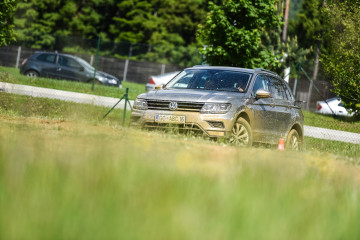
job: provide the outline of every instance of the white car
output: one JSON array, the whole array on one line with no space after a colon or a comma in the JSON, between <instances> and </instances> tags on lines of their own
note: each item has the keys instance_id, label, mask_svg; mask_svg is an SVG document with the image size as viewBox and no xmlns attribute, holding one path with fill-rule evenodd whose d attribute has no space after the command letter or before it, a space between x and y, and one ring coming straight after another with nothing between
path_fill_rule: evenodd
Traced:
<instances>
[{"instance_id":1,"label":"white car","mask_svg":"<svg viewBox=\"0 0 360 240\"><path fill-rule=\"evenodd\" d=\"M165 84L167 83L179 73L179 71L175 71L177 72L172 72L159 75L153 76L150 77L149 81L150 82L146 84L146 91L150 91L155 89L155 86L162 85L160 84Z\"/></svg>"},{"instance_id":2,"label":"white car","mask_svg":"<svg viewBox=\"0 0 360 240\"><path fill-rule=\"evenodd\" d=\"M340 98L336 97L323 101L317 101L317 106L316 113L333 115L342 116L352 117L355 113L354 112L350 113L344 108L344 104L342 103Z\"/></svg>"}]
</instances>

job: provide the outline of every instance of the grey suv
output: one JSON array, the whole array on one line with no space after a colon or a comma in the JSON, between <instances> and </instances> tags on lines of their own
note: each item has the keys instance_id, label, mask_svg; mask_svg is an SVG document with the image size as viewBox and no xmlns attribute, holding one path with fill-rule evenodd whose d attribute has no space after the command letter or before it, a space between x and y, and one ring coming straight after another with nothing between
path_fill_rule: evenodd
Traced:
<instances>
[{"instance_id":1,"label":"grey suv","mask_svg":"<svg viewBox=\"0 0 360 240\"><path fill-rule=\"evenodd\" d=\"M263 69L249 69L226 67L198 66L186 69L165 85L147 93L140 94L135 101L131 117L132 125L137 125L147 128L162 128L175 127L182 129L202 132L210 137L221 138L225 137L232 143L240 145L251 146L253 142L269 143L273 144L278 143L281 138L285 140L286 147L299 150L303 139L303 115L288 86L277 74Z\"/></svg>"},{"instance_id":2,"label":"grey suv","mask_svg":"<svg viewBox=\"0 0 360 240\"><path fill-rule=\"evenodd\" d=\"M35 77L46 77L51 78L85 82L91 82L94 76L94 69L91 65L81 58L75 56L64 54L45 52L38 52L30 57L24 60L20 69L20 73L28 76ZM121 83L119 79L109 74L103 72L97 71L95 76L96 82L101 84L118 87L121 87Z\"/></svg>"}]
</instances>

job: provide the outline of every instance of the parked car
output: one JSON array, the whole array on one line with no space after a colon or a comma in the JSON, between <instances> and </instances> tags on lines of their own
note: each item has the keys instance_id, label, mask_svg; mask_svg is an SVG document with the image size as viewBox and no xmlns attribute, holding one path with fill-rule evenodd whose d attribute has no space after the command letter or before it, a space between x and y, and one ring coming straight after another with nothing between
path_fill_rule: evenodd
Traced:
<instances>
[{"instance_id":1,"label":"parked car","mask_svg":"<svg viewBox=\"0 0 360 240\"><path fill-rule=\"evenodd\" d=\"M159 75L150 76L149 81L150 82L146 84L146 91L150 91L155 89L155 87L160 85L165 84L167 83L179 73L179 71L175 71L177 72L172 72Z\"/></svg>"},{"instance_id":2,"label":"parked car","mask_svg":"<svg viewBox=\"0 0 360 240\"><path fill-rule=\"evenodd\" d=\"M91 65L81 58L74 56L66 54L55 53L47 52L38 52L23 61L20 69L20 73L30 77L46 77L51 78L85 82L91 82L94 77L94 69ZM122 86L120 80L114 76L100 71L96 71L95 79L96 83L98 83L111 86L120 87Z\"/></svg>"},{"instance_id":3,"label":"parked car","mask_svg":"<svg viewBox=\"0 0 360 240\"><path fill-rule=\"evenodd\" d=\"M336 97L323 101L317 101L316 106L317 106L316 113L332 115L343 116L350 117L354 116L355 113L354 112L350 113L346 110L343 103L342 103L340 98Z\"/></svg>"},{"instance_id":4,"label":"parked car","mask_svg":"<svg viewBox=\"0 0 360 240\"><path fill-rule=\"evenodd\" d=\"M131 124L147 128L171 128L175 127L180 130L188 130L203 133L212 138L226 138L232 143L245 146L251 146L253 142L258 142L276 144L280 139L284 139L287 148L300 149L303 138L303 115L301 109L295 100L287 83L276 74L270 71L262 69L250 69L226 67L195 66L197 67L188 68L181 72L161 89L141 94L136 98L131 116Z\"/></svg>"}]
</instances>

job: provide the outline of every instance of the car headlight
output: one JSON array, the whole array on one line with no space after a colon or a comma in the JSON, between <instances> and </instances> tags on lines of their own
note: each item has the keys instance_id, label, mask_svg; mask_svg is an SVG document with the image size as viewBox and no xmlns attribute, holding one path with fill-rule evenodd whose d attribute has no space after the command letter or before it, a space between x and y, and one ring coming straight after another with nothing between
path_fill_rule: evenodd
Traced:
<instances>
[{"instance_id":1,"label":"car headlight","mask_svg":"<svg viewBox=\"0 0 360 240\"><path fill-rule=\"evenodd\" d=\"M205 103L202 108L201 111L201 113L210 114L223 114L227 113L230 109L231 108L231 104L229 103Z\"/></svg>"},{"instance_id":2,"label":"car headlight","mask_svg":"<svg viewBox=\"0 0 360 240\"><path fill-rule=\"evenodd\" d=\"M139 99L137 98L134 102L134 106L133 104L134 109L145 110L148 108L147 101L143 99Z\"/></svg>"},{"instance_id":3,"label":"car headlight","mask_svg":"<svg viewBox=\"0 0 360 240\"><path fill-rule=\"evenodd\" d=\"M113 85L117 84L117 81L114 79L109 79L108 82L108 84L115 84Z\"/></svg>"}]
</instances>

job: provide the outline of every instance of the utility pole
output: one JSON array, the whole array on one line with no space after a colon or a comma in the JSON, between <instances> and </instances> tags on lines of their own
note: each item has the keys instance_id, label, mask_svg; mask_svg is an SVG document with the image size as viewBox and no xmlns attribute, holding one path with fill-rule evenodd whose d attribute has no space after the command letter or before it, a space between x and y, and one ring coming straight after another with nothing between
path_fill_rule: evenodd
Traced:
<instances>
[{"instance_id":1,"label":"utility pole","mask_svg":"<svg viewBox=\"0 0 360 240\"><path fill-rule=\"evenodd\" d=\"M282 42L285 43L286 43L287 31L288 20L290 4L290 0L286 0L285 5L284 22L283 30L282 35ZM290 66L287 66L287 67L284 74L285 78L284 80L288 83L289 83L290 73ZM286 59L287 55L288 56L287 52L284 57Z\"/></svg>"},{"instance_id":2,"label":"utility pole","mask_svg":"<svg viewBox=\"0 0 360 240\"><path fill-rule=\"evenodd\" d=\"M289 14L290 2L292 0L286 0L285 7L284 19L284 23L282 35L282 41L285 42L286 42L287 33L288 19Z\"/></svg>"}]
</instances>

